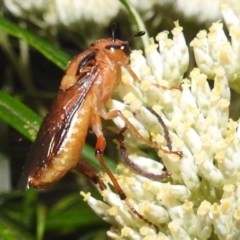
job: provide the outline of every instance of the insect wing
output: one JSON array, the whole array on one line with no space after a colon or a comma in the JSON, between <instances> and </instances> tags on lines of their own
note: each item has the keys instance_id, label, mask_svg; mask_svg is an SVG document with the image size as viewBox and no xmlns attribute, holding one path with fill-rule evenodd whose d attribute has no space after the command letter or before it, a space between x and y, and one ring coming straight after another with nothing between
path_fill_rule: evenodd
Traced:
<instances>
[{"instance_id":1,"label":"insect wing","mask_svg":"<svg viewBox=\"0 0 240 240\"><path fill-rule=\"evenodd\" d=\"M21 188L29 187L29 177L39 174L51 164L51 160L57 155L66 136L70 126L73 117L76 112L82 105L95 79L95 75L90 73L86 73L83 78L79 80L76 84L65 90L60 90L56 99L55 99L49 112L44 119L36 138L24 167L22 175L19 182L18 188L23 189Z\"/></svg>"}]
</instances>

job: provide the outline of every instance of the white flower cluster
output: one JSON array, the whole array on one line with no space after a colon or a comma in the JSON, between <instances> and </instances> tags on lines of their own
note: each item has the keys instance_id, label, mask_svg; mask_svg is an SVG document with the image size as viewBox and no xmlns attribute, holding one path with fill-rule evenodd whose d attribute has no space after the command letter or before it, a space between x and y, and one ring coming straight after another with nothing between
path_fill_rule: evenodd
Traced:
<instances>
[{"instance_id":1,"label":"white flower cluster","mask_svg":"<svg viewBox=\"0 0 240 240\"><path fill-rule=\"evenodd\" d=\"M193 48L198 68L200 69L202 73L206 74L209 79L213 79L215 75L216 68L222 66L226 73L230 87L234 89L235 91L240 92L240 21L234 14L232 10L225 5L222 5L222 10L223 16L229 31L231 42L228 41L228 37L225 33L223 29L223 25L220 21L213 24L208 33L204 30L198 33L197 37L192 41L191 45Z\"/></svg>"},{"instance_id":2,"label":"white flower cluster","mask_svg":"<svg viewBox=\"0 0 240 240\"><path fill-rule=\"evenodd\" d=\"M84 21L91 21L95 22L99 24L109 24L113 18L117 15L120 10L122 6L118 0L106 0L102 1L96 0L90 0L86 1L80 0L27 0L23 1L19 0L4 0L3 2L8 10L15 15L21 17L26 18L30 18L31 20L35 20L39 17L38 21L42 21L48 25L57 25L61 24L65 26L70 26L73 24L79 24ZM142 0L140 1L133 0L129 1L139 10L147 10L152 8L155 2L154 0L150 0L146 1Z\"/></svg>"},{"instance_id":3,"label":"white flower cluster","mask_svg":"<svg viewBox=\"0 0 240 240\"><path fill-rule=\"evenodd\" d=\"M182 13L182 15L186 18L197 21L198 22L203 23L215 21L218 19L221 19L221 12L219 9L222 4L227 3L234 11L236 15L240 15L240 8L239 1L237 0L210 0L212 1L206 0L190 0L192 1L184 0L176 0L174 4L174 9L178 12Z\"/></svg>"},{"instance_id":4,"label":"white flower cluster","mask_svg":"<svg viewBox=\"0 0 240 240\"><path fill-rule=\"evenodd\" d=\"M6 7L10 12L17 16L29 19L35 21L45 23L48 25L57 25L62 24L65 26L70 26L73 24L79 24L83 21L92 21L101 24L109 23L118 14L121 7L119 0L107 0L103 1L99 0L90 0L86 1L80 0L27 0L23 1L19 0L3 0ZM221 4L226 3L234 10L236 15L240 15L240 5L238 0L190 0L157 0L129 0L131 5L138 10L147 13L148 18L156 15L155 8L158 7L163 9L167 7L169 12L174 11L175 15L177 12L185 18L191 19L191 21L195 21L203 23L214 21L221 18L221 12L218 10Z\"/></svg>"},{"instance_id":5,"label":"white flower cluster","mask_svg":"<svg viewBox=\"0 0 240 240\"><path fill-rule=\"evenodd\" d=\"M228 68L220 62L211 72L214 83L213 89L209 87L206 74L202 73L201 67L192 70L188 79L183 77L187 69L189 59L188 50L182 33L182 29L177 23L173 32L173 39L168 39L166 32L158 34L159 47L153 42L146 50L146 59L140 51L134 51L131 55L131 67L140 79L140 83L134 81L128 72L124 71L122 82L117 91L124 103L114 100L109 103L109 110L118 109L122 112L144 138L149 139L168 151L168 141L164 135L164 130L157 118L147 107L151 107L161 117L168 129L173 150L182 151L183 155L181 159L177 154L166 153L160 149L158 154L164 164L150 158L147 154L137 149L140 144L128 130L125 134L128 155L131 160L146 172L157 174L163 173L163 164L172 176L164 182L149 179L136 172L125 163L120 163L114 175L126 194L128 200L137 211L153 225L149 224L131 212L129 208L110 187L111 183L105 174L102 179L108 186L106 190L100 192L104 201L94 199L90 194L81 193L92 209L106 221L111 223L112 227L107 233L111 239L159 239L173 240L182 239L187 240L202 239L238 240L240 235L240 185L240 128L239 123L229 119L229 106L230 102L229 75ZM210 44L208 52L194 50L196 59L212 59L210 52L217 53L219 45L212 50ZM120 129L125 124L119 117L113 120ZM222 34L214 36L217 42L221 41ZM205 69L208 69L208 62L205 61ZM181 84L181 89L175 88ZM159 227L158 232L154 226Z\"/></svg>"}]
</instances>

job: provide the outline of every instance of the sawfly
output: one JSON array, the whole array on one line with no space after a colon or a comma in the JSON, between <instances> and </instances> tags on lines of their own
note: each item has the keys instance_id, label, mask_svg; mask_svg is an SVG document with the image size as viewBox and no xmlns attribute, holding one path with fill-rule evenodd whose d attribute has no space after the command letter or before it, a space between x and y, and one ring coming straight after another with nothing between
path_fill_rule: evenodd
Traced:
<instances>
[{"instance_id":1,"label":"sawfly","mask_svg":"<svg viewBox=\"0 0 240 240\"><path fill-rule=\"evenodd\" d=\"M107 112L105 106L115 88L121 82L121 67L125 68L136 81L140 81L128 65L129 63L130 50L129 43L133 38L141 36L145 33L141 30L127 41L122 41L115 38L113 29L111 38L98 40L91 44L89 49L76 56L69 64L61 81L58 94L51 107L50 110L44 119L28 157L29 161L25 165L20 183L28 188L33 187L39 189L43 189L61 178L71 169L75 169L84 174L103 189L106 187L99 179L96 174L79 159L85 142L89 127L90 125L97 138L95 149L95 154L104 171L107 173L119 196L131 210L136 215L144 221L157 229L157 227L141 215L129 202L126 195L105 163L103 159L103 154L106 144L102 129L101 118L106 119L112 119L118 116L123 119L127 128L140 139L150 146L166 152L178 154L179 152L167 151L147 140L143 139L136 129L123 115L120 111L116 110Z\"/></svg>"}]
</instances>

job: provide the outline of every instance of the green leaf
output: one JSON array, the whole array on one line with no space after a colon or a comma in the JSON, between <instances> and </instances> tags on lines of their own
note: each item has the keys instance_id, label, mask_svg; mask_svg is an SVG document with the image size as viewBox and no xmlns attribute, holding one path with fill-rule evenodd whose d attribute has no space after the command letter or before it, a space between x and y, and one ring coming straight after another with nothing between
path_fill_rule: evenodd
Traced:
<instances>
[{"instance_id":1,"label":"green leaf","mask_svg":"<svg viewBox=\"0 0 240 240\"><path fill-rule=\"evenodd\" d=\"M90 226L105 225L102 221L102 219L98 217L94 214L92 209L89 208L91 207L87 207L85 202L81 202L80 197L81 196L77 196L80 198L77 200L78 204L76 204L67 208L63 209L60 211L50 211L47 217L46 222L46 226L47 230L58 230L60 234L61 233L65 234L80 228L85 228L83 227Z\"/></svg>"},{"instance_id":2,"label":"green leaf","mask_svg":"<svg viewBox=\"0 0 240 240\"><path fill-rule=\"evenodd\" d=\"M61 51L57 48L45 41L41 38L25 29L21 28L17 25L1 17L0 18L0 29L8 34L21 39L25 41L40 52L48 59L54 63L59 67L64 70L65 70L67 63L71 60L70 56Z\"/></svg>"},{"instance_id":3,"label":"green leaf","mask_svg":"<svg viewBox=\"0 0 240 240\"><path fill-rule=\"evenodd\" d=\"M32 141L34 140L40 125L42 121L41 117L40 117L35 113L19 101L14 98L8 94L2 91L0 91L0 118L18 131L27 138Z\"/></svg>"},{"instance_id":4,"label":"green leaf","mask_svg":"<svg viewBox=\"0 0 240 240\"><path fill-rule=\"evenodd\" d=\"M37 207L37 240L42 240L44 235L45 230L46 218L46 213L47 211L46 206L45 206L41 204L40 203Z\"/></svg>"},{"instance_id":5,"label":"green leaf","mask_svg":"<svg viewBox=\"0 0 240 240\"><path fill-rule=\"evenodd\" d=\"M17 225L14 221L7 216L1 212L0 215L0 239L9 240L17 240L15 239L22 240L34 240L35 238L22 228Z\"/></svg>"}]
</instances>

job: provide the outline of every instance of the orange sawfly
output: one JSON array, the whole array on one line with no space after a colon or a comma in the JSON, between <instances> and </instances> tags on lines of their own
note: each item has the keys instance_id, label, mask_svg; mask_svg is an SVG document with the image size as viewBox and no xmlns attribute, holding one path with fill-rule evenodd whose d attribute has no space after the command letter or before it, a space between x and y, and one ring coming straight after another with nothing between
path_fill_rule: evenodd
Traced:
<instances>
[{"instance_id":1,"label":"orange sawfly","mask_svg":"<svg viewBox=\"0 0 240 240\"><path fill-rule=\"evenodd\" d=\"M44 119L28 157L29 161L25 164L20 184L29 187L34 187L38 189L43 189L61 178L71 169L75 169L87 176L102 189L105 187L96 174L79 159L85 142L89 126L91 126L97 138L95 149L95 153L98 160L104 170L108 175L122 201L123 199L132 212L147 223L158 229L155 225L142 216L129 202L124 192L112 173L103 160L103 154L106 144L102 129L101 118L106 119L112 119L118 116L123 119L128 129L134 133L136 137L143 141L150 146L161 150L167 153L179 154L179 152L169 151L163 149L147 140L144 140L134 127L123 115L120 111L116 110L107 112L105 106L112 93L121 80L121 67L125 68L136 81L140 81L128 65L131 50L128 43L135 37L143 36L144 32L140 31L127 41L122 41L115 38L113 29L112 38L98 40L91 44L89 49L76 56L69 64L63 77L60 86L58 94L51 107L49 112Z\"/></svg>"}]
</instances>

